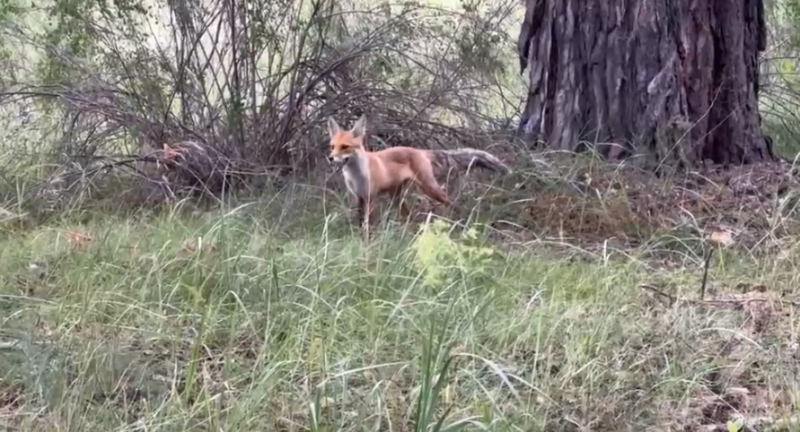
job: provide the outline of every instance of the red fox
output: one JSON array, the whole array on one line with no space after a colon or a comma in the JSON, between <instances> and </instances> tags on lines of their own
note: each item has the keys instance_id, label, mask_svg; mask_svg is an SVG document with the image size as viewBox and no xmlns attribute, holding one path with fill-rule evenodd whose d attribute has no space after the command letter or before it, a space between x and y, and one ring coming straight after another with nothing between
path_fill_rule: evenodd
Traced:
<instances>
[{"instance_id":1,"label":"red fox","mask_svg":"<svg viewBox=\"0 0 800 432\"><path fill-rule=\"evenodd\" d=\"M328 160L341 165L346 186L351 195L358 200L358 218L367 228L374 209L374 202L378 195L389 195L392 200L399 205L400 214L405 220L410 214L410 209L403 199L403 193L406 187L413 182L425 195L449 208L453 203L434 177L434 163L438 166L472 165L496 172L510 173L511 169L490 153L472 148L464 148L449 150L426 150L407 147L395 147L375 152L367 151L364 145L364 139L366 128L366 116L362 116L355 124L351 130L342 130L338 124L332 117L328 118L331 151Z\"/></svg>"}]
</instances>

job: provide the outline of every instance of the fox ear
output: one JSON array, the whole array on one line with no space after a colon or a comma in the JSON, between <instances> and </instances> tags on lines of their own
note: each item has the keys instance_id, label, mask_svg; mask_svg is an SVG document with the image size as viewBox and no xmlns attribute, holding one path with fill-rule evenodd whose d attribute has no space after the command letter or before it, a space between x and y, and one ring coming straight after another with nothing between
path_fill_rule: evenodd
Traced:
<instances>
[{"instance_id":1,"label":"fox ear","mask_svg":"<svg viewBox=\"0 0 800 432\"><path fill-rule=\"evenodd\" d=\"M332 137L338 133L340 132L340 127L333 117L328 117L327 122L330 136Z\"/></svg>"},{"instance_id":2,"label":"fox ear","mask_svg":"<svg viewBox=\"0 0 800 432\"><path fill-rule=\"evenodd\" d=\"M362 115L359 119L355 124L352 130L352 134L356 137L363 137L365 133L366 127L366 115Z\"/></svg>"}]
</instances>

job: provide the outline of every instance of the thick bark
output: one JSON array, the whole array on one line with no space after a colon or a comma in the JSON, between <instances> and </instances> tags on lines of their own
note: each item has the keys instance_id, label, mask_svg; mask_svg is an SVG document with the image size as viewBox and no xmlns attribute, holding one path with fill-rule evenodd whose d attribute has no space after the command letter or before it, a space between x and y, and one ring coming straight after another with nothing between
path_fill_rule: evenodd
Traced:
<instances>
[{"instance_id":1,"label":"thick bark","mask_svg":"<svg viewBox=\"0 0 800 432\"><path fill-rule=\"evenodd\" d=\"M766 41L763 0L526 0L527 9L518 45L522 70L529 69L529 93L519 130L530 140L545 140L550 148L579 150L590 142L607 157L618 158L632 155L646 155L650 161L695 165L705 160L728 164L750 163L774 158L771 149L762 135L758 110L758 54L765 49Z\"/></svg>"}]
</instances>

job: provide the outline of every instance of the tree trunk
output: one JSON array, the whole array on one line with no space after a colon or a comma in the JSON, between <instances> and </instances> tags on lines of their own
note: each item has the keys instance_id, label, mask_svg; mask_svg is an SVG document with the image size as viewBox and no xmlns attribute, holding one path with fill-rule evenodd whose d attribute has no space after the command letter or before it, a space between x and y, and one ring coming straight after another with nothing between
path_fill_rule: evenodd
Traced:
<instances>
[{"instance_id":1,"label":"tree trunk","mask_svg":"<svg viewBox=\"0 0 800 432\"><path fill-rule=\"evenodd\" d=\"M673 163L686 167L700 164L706 160L726 164L742 164L773 159L771 147L762 135L758 107L758 54L766 48L766 33L763 0L525 0L527 8L518 46L522 71L529 69L529 92L519 131L529 140L544 140L550 148L584 150L591 144L604 156L614 159L635 155L644 156L652 163Z\"/></svg>"}]
</instances>

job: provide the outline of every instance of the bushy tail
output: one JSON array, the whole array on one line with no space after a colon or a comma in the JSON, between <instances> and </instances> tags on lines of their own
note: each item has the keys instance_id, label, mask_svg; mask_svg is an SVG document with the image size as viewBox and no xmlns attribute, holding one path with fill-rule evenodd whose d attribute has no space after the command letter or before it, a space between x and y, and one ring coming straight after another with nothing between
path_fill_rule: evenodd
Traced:
<instances>
[{"instance_id":1,"label":"bushy tail","mask_svg":"<svg viewBox=\"0 0 800 432\"><path fill-rule=\"evenodd\" d=\"M436 164L442 167L453 167L458 165L466 169L470 169L477 167L500 173L508 174L512 172L511 168L506 165L493 155L485 151L471 148L461 148L449 150L430 150L434 156Z\"/></svg>"}]
</instances>

